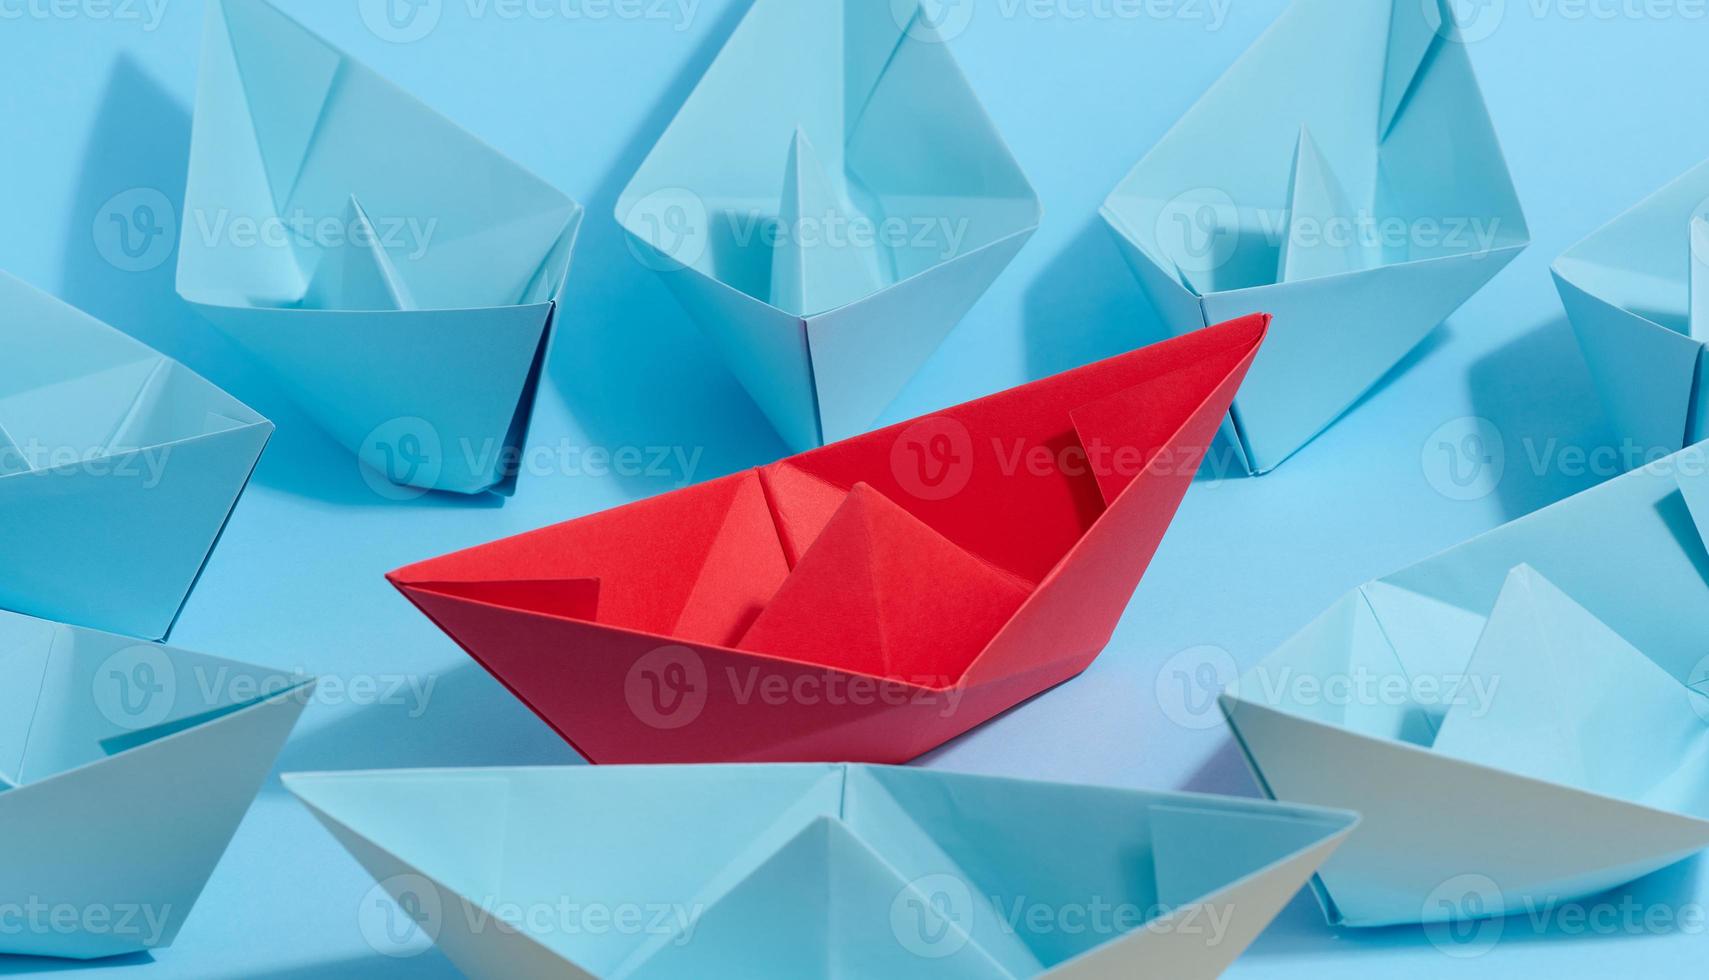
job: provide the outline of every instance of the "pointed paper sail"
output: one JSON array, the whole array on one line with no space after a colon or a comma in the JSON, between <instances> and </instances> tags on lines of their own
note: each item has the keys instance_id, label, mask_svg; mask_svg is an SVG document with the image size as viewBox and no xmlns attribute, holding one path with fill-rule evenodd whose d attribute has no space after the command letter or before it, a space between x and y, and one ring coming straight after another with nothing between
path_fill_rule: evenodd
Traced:
<instances>
[{"instance_id":1,"label":"pointed paper sail","mask_svg":"<svg viewBox=\"0 0 1709 980\"><path fill-rule=\"evenodd\" d=\"M1319 874L1327 914L1335 922L1363 927L1434 921L1466 913L1430 900L1452 874L1474 874L1489 885L1481 914L1495 916L1578 899L1634 880L1709 847L1709 708L1696 691L1709 626L1684 612L1709 602L1704 524L1693 519L1709 447L1699 446L1527 517L1391 576L1366 584L1244 676L1223 697L1224 712L1263 789L1277 799L1358 809L1365 823ZM1334 707L1325 693L1338 688L1366 693L1354 707Z\"/></svg>"},{"instance_id":2,"label":"pointed paper sail","mask_svg":"<svg viewBox=\"0 0 1709 980\"><path fill-rule=\"evenodd\" d=\"M1454 42L1451 16L1438 0L1394 0L1350 6L1333 0L1297 0L1110 194L1101 211L1148 296L1171 331L1181 333L1259 310L1275 315L1275 334L1234 406L1233 423L1249 470L1267 473L1329 426L1524 247L1529 233L1463 43ZM1450 144L1439 136L1450 125L1458 135Z\"/></svg>"},{"instance_id":3,"label":"pointed paper sail","mask_svg":"<svg viewBox=\"0 0 1709 980\"><path fill-rule=\"evenodd\" d=\"M733 476L397 570L388 577L420 609L587 757L598 762L908 760L1084 669L1104 646L1165 532L1263 338L1266 319L1252 316Z\"/></svg>"},{"instance_id":4,"label":"pointed paper sail","mask_svg":"<svg viewBox=\"0 0 1709 980\"><path fill-rule=\"evenodd\" d=\"M949 53L922 20L905 17L915 6L842 0L758 0L619 197L616 214L636 250L657 266L689 314L705 331L787 443L798 451L866 432L1009 262L1040 221L1039 201ZM779 170L779 149L788 146L788 165Z\"/></svg>"},{"instance_id":5,"label":"pointed paper sail","mask_svg":"<svg viewBox=\"0 0 1709 980\"><path fill-rule=\"evenodd\" d=\"M514 455L525 435L542 359L582 215L578 205L270 6L266 0L218 0L208 5L185 207L208 232L181 243L177 291L258 358L329 433L387 479L410 486L466 493L509 489ZM232 215L250 216L267 230L258 246L226 225Z\"/></svg>"},{"instance_id":6,"label":"pointed paper sail","mask_svg":"<svg viewBox=\"0 0 1709 980\"><path fill-rule=\"evenodd\" d=\"M1215 977L1232 962L1344 839L1358 817L1339 811L1183 794L1141 792L866 766L788 765L459 770L288 775L285 783L379 881L430 892L437 909L430 930L454 965L471 977L558 975L676 980L725 975L803 978L858 976L1002 978L1126 976L1168 980ZM466 911L484 906L523 907L545 895L569 895L590 907L620 907L633 901L666 911L658 928L641 931L541 930L522 920L505 929L469 930ZM1108 930L1059 929L1034 914L1014 916L1015 905L1045 909L1109 906L1123 911L1118 925ZM1223 928L1174 928L1208 916Z\"/></svg>"},{"instance_id":7,"label":"pointed paper sail","mask_svg":"<svg viewBox=\"0 0 1709 980\"><path fill-rule=\"evenodd\" d=\"M312 690L312 679L101 632L0 612L0 709L0 817L7 829L0 837L0 903L85 908L143 907L151 910L148 928L113 929L94 922L19 924L0 935L2 954L89 959L169 947L256 794ZM27 724L27 742L14 724Z\"/></svg>"},{"instance_id":8,"label":"pointed paper sail","mask_svg":"<svg viewBox=\"0 0 1709 980\"><path fill-rule=\"evenodd\" d=\"M152 639L166 637L273 432L271 423L185 367L46 294L0 272L0 534L11 554L30 557L0 567L0 608Z\"/></svg>"}]
</instances>

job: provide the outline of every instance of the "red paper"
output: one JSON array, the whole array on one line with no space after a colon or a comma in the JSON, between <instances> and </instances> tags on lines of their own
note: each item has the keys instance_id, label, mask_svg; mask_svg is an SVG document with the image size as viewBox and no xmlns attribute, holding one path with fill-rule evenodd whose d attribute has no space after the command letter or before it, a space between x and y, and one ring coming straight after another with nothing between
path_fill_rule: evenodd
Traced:
<instances>
[{"instance_id":1,"label":"red paper","mask_svg":"<svg viewBox=\"0 0 1709 980\"><path fill-rule=\"evenodd\" d=\"M834 761L904 763L1085 669L1105 646L1170 522L1264 337L1270 318L1257 314L729 477L400 569L388 576L395 586L586 757L595 762Z\"/></svg>"}]
</instances>

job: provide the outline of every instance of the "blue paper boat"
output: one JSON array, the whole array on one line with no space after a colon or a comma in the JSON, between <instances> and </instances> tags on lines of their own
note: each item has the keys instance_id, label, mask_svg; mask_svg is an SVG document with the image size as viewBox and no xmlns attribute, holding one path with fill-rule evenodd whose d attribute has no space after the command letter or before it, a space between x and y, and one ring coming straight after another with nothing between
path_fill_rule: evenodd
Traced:
<instances>
[{"instance_id":1,"label":"blue paper boat","mask_svg":"<svg viewBox=\"0 0 1709 980\"><path fill-rule=\"evenodd\" d=\"M1697 446L1550 507L1354 591L1235 683L1221 705L1262 787L1276 799L1356 809L1365 817L1360 828L1318 874L1319 893L1332 922L1355 926L1448 922L1538 911L1616 887L1709 848L1709 616L1709 445Z\"/></svg>"},{"instance_id":2,"label":"blue paper boat","mask_svg":"<svg viewBox=\"0 0 1709 980\"><path fill-rule=\"evenodd\" d=\"M826 765L718 765L548 768L287 775L286 784L382 884L457 966L471 977L559 976L667 980L863 977L919 978L1146 977L1168 980L1215 977L1253 940L1358 821L1354 814L1248 800L1063 785L893 767ZM580 929L545 910L568 907L606 912L636 928Z\"/></svg>"},{"instance_id":3,"label":"blue paper boat","mask_svg":"<svg viewBox=\"0 0 1709 980\"><path fill-rule=\"evenodd\" d=\"M209 0L197 95L177 275L178 292L262 361L330 435L396 484L464 493L510 492L582 213L580 206L269 5L265 0Z\"/></svg>"},{"instance_id":4,"label":"blue paper boat","mask_svg":"<svg viewBox=\"0 0 1709 980\"><path fill-rule=\"evenodd\" d=\"M1297 0L1128 175L1101 208L1133 270L1169 331L1180 333L1257 311L1274 314L1273 332L1231 411L1229 434L1252 473L1268 472L1329 426L1528 244L1527 227L1464 44L1443 0L1396 0L1350 4L1336 0Z\"/></svg>"},{"instance_id":5,"label":"blue paper boat","mask_svg":"<svg viewBox=\"0 0 1709 980\"><path fill-rule=\"evenodd\" d=\"M0 828L0 902L9 912L0 936L0 954L91 959L170 946L259 789L312 690L312 679L11 613L0 613Z\"/></svg>"},{"instance_id":6,"label":"blue paper boat","mask_svg":"<svg viewBox=\"0 0 1709 980\"><path fill-rule=\"evenodd\" d=\"M1553 268L1556 284L1604 405L1631 458L1642 462L1709 437L1709 395L1703 391L1709 371L1709 162L1695 168L1572 248L1558 259Z\"/></svg>"},{"instance_id":7,"label":"blue paper boat","mask_svg":"<svg viewBox=\"0 0 1709 980\"><path fill-rule=\"evenodd\" d=\"M0 533L9 559L0 565L0 608L156 640L167 636L273 432L271 423L179 363L21 281L0 272Z\"/></svg>"},{"instance_id":8,"label":"blue paper boat","mask_svg":"<svg viewBox=\"0 0 1709 980\"><path fill-rule=\"evenodd\" d=\"M1039 201L938 34L915 0L757 0L620 197L616 212L638 257L658 271L792 449L798 452L866 431L1018 252L1040 221Z\"/></svg>"}]
</instances>

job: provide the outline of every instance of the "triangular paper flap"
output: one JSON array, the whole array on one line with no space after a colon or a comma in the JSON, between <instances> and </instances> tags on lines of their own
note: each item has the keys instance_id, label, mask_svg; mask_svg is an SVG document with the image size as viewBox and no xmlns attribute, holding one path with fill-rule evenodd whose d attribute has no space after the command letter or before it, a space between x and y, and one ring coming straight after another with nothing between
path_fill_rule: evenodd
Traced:
<instances>
[{"instance_id":1,"label":"triangular paper flap","mask_svg":"<svg viewBox=\"0 0 1709 980\"><path fill-rule=\"evenodd\" d=\"M483 492L504 478L511 448L505 445L522 402L528 398L552 306L547 305L476 310L334 311L204 308L229 334L265 364L324 429L376 471L397 482L464 493Z\"/></svg>"},{"instance_id":2,"label":"triangular paper flap","mask_svg":"<svg viewBox=\"0 0 1709 980\"><path fill-rule=\"evenodd\" d=\"M451 583L509 583L524 579L538 581L597 580L599 622L666 635L688 616L690 624L734 623L771 596L787 571L758 475L750 471L402 568L387 577L407 594L420 589L448 595L465 592ZM659 554L676 555L676 561L659 562ZM707 571L715 567L719 574L710 578Z\"/></svg>"},{"instance_id":3,"label":"triangular paper flap","mask_svg":"<svg viewBox=\"0 0 1709 980\"><path fill-rule=\"evenodd\" d=\"M190 728L204 727L261 701L278 697L298 697L308 679L299 675L92 630L62 626L41 690L41 697L20 777L32 782L160 740Z\"/></svg>"},{"instance_id":4,"label":"triangular paper flap","mask_svg":"<svg viewBox=\"0 0 1709 980\"><path fill-rule=\"evenodd\" d=\"M1445 756L1621 799L1640 800L1677 771L1681 762L1709 746L1709 723L1693 710L1695 695L1528 565L1511 572L1465 672L1469 678L1499 682L1487 700L1455 698L1446 714L1432 749Z\"/></svg>"},{"instance_id":5,"label":"triangular paper flap","mask_svg":"<svg viewBox=\"0 0 1709 980\"><path fill-rule=\"evenodd\" d=\"M1025 587L956 546L863 482L855 487L738 644L739 648L934 687L953 683L1026 598Z\"/></svg>"},{"instance_id":6,"label":"triangular paper flap","mask_svg":"<svg viewBox=\"0 0 1709 980\"><path fill-rule=\"evenodd\" d=\"M1694 447L1543 509L1365 587L1387 636L1410 673L1439 676L1462 671L1513 566L1529 564L1674 677L1684 681L1709 647L1709 623L1678 611L1709 607L1709 553L1681 489L1681 475L1708 471L1702 448Z\"/></svg>"},{"instance_id":7,"label":"triangular paper flap","mask_svg":"<svg viewBox=\"0 0 1709 980\"><path fill-rule=\"evenodd\" d=\"M1665 448L1683 444L1681 434L1689 427L1691 402L1704 345L1645 316L1622 309L1580 287L1567 260L1563 259L1555 271L1555 282L1601 402L1621 437L1636 446Z\"/></svg>"},{"instance_id":8,"label":"triangular paper flap","mask_svg":"<svg viewBox=\"0 0 1709 980\"><path fill-rule=\"evenodd\" d=\"M825 169L803 131L796 129L789 145L772 267L771 304L787 312L804 316L840 307L863 297L879 286L877 258L872 247L859 248L846 232L856 224L845 211L834 182Z\"/></svg>"},{"instance_id":9,"label":"triangular paper flap","mask_svg":"<svg viewBox=\"0 0 1709 980\"><path fill-rule=\"evenodd\" d=\"M758 471L788 564L793 568L848 498L849 489L828 482L795 466L789 458L762 468Z\"/></svg>"},{"instance_id":10,"label":"triangular paper flap","mask_svg":"<svg viewBox=\"0 0 1709 980\"><path fill-rule=\"evenodd\" d=\"M416 307L388 257L381 234L377 231L356 197L352 195L343 216L348 234L343 240L322 250L303 303L308 308L346 310L408 310Z\"/></svg>"},{"instance_id":11,"label":"triangular paper flap","mask_svg":"<svg viewBox=\"0 0 1709 980\"><path fill-rule=\"evenodd\" d=\"M1678 461L1683 464L1677 471L1675 475L1681 494L1702 542L1709 554L1709 443L1702 443L1679 454Z\"/></svg>"},{"instance_id":12,"label":"triangular paper flap","mask_svg":"<svg viewBox=\"0 0 1709 980\"><path fill-rule=\"evenodd\" d=\"M499 579L487 581L410 581L405 588L406 594L430 593L517 610L571 618L594 622L598 620L601 580L595 577L554 579Z\"/></svg>"},{"instance_id":13,"label":"triangular paper flap","mask_svg":"<svg viewBox=\"0 0 1709 980\"><path fill-rule=\"evenodd\" d=\"M0 794L8 833L0 836L0 867L6 867L7 882L50 907L111 908L115 902L153 910L158 928L96 931L10 931L0 939L3 952L81 958L117 955L170 945L270 770L276 755L308 699L294 693L277 696L121 755Z\"/></svg>"},{"instance_id":14,"label":"triangular paper flap","mask_svg":"<svg viewBox=\"0 0 1709 980\"><path fill-rule=\"evenodd\" d=\"M1449 31L1454 30L1453 14L1438 0L1393 0L1383 84L1378 133L1380 138L1388 133L1430 50Z\"/></svg>"},{"instance_id":15,"label":"triangular paper flap","mask_svg":"<svg viewBox=\"0 0 1709 980\"><path fill-rule=\"evenodd\" d=\"M163 457L172 444L254 426L263 430L255 435L264 437L271 432L271 423L177 362L163 358L148 378L129 411L112 436L108 448L111 453L161 446Z\"/></svg>"},{"instance_id":16,"label":"triangular paper flap","mask_svg":"<svg viewBox=\"0 0 1709 980\"><path fill-rule=\"evenodd\" d=\"M0 613L0 779L17 786L22 780L27 748L57 636L63 628L46 621L10 613Z\"/></svg>"},{"instance_id":17,"label":"triangular paper flap","mask_svg":"<svg viewBox=\"0 0 1709 980\"><path fill-rule=\"evenodd\" d=\"M1307 817L1295 812L1280 812L1260 806L1220 803L1216 805L1195 806L1190 803L1158 803L1149 807L1150 848L1156 883L1156 903L1163 911L1172 912L1210 899L1235 883L1268 869L1349 829L1353 821L1348 817Z\"/></svg>"},{"instance_id":18,"label":"triangular paper flap","mask_svg":"<svg viewBox=\"0 0 1709 980\"><path fill-rule=\"evenodd\" d=\"M156 355L97 371L54 379L35 374L28 366L25 371L39 380L27 388L0 395L0 419L18 440L23 469L43 469L107 456L114 438L142 396L145 386L167 360Z\"/></svg>"},{"instance_id":19,"label":"triangular paper flap","mask_svg":"<svg viewBox=\"0 0 1709 980\"><path fill-rule=\"evenodd\" d=\"M216 0L215 6L221 7L226 33L223 43L228 44L241 78L241 93L248 106L253 138L258 147L276 212L283 215L307 156L342 61L342 56L264 0ZM211 35L206 43L216 43Z\"/></svg>"},{"instance_id":20,"label":"triangular paper flap","mask_svg":"<svg viewBox=\"0 0 1709 980\"><path fill-rule=\"evenodd\" d=\"M1512 259L1516 250L1489 254L1460 256L1367 269L1358 273L1208 295L1201 300L1206 321L1214 323L1264 311L1274 317L1264 348L1235 401L1243 435L1257 471L1266 473L1298 450L1347 410L1391 368Z\"/></svg>"},{"instance_id":21,"label":"triangular paper flap","mask_svg":"<svg viewBox=\"0 0 1709 980\"><path fill-rule=\"evenodd\" d=\"M813 317L807 326L822 433L826 443L849 438L872 429L906 385L1010 263L1030 237L1030 229L958 255L891 286L851 306Z\"/></svg>"},{"instance_id":22,"label":"triangular paper flap","mask_svg":"<svg viewBox=\"0 0 1709 980\"><path fill-rule=\"evenodd\" d=\"M1354 221L1353 210L1330 163L1312 138L1309 129L1301 124L1294 159L1290 168L1285 224L1279 254L1276 282L1290 282L1357 271L1365 264Z\"/></svg>"},{"instance_id":23,"label":"triangular paper flap","mask_svg":"<svg viewBox=\"0 0 1709 980\"><path fill-rule=\"evenodd\" d=\"M1693 216L1690 223L1689 244L1691 255L1689 334L1695 340L1709 343L1709 219L1700 214Z\"/></svg>"},{"instance_id":24,"label":"triangular paper flap","mask_svg":"<svg viewBox=\"0 0 1709 980\"><path fill-rule=\"evenodd\" d=\"M0 608L146 638L164 638L213 548L270 435L271 425L249 425L154 449L117 454L93 469L79 462L53 469L54 479L0 478L0 538L19 554L32 555L27 577L0 574Z\"/></svg>"},{"instance_id":25,"label":"triangular paper flap","mask_svg":"<svg viewBox=\"0 0 1709 980\"><path fill-rule=\"evenodd\" d=\"M1571 901L1609 889L1678 861L1709 844L1709 820L1651 809L1448 759L1416 746L1363 736L1243 700L1225 704L1226 715L1260 783L1272 798L1354 811L1363 815L1358 828L1319 872L1337 925L1378 926L1440 920L1445 912L1429 899L1455 874L1476 873L1498 883L1499 893L1488 896L1491 916Z\"/></svg>"}]
</instances>

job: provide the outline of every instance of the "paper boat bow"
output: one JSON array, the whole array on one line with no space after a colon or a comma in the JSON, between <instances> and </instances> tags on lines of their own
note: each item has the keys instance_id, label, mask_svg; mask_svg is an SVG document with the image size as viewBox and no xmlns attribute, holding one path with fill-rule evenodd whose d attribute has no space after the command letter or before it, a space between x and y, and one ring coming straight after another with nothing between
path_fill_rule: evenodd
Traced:
<instances>
[{"instance_id":1,"label":"paper boat bow","mask_svg":"<svg viewBox=\"0 0 1709 980\"><path fill-rule=\"evenodd\" d=\"M125 954L170 945L247 810L312 690L313 679L9 613L0 613L0 828L0 903L14 911L0 935L0 953L85 959Z\"/></svg>"},{"instance_id":2,"label":"paper boat bow","mask_svg":"<svg viewBox=\"0 0 1709 980\"><path fill-rule=\"evenodd\" d=\"M1187 980L1216 977L1242 952L1358 821L1351 813L1244 800L1075 786L887 767L786 765L459 770L289 775L286 784L401 903L417 912L418 929L470 977L558 976L634 980L694 980L711 977L1083 978L1118 977ZM530 910L599 909L646 920L640 929L596 932ZM500 925L493 910L517 910Z\"/></svg>"},{"instance_id":3,"label":"paper boat bow","mask_svg":"<svg viewBox=\"0 0 1709 980\"><path fill-rule=\"evenodd\" d=\"M178 292L262 361L329 434L395 483L465 493L510 490L583 209L575 203L261 0L210 0L207 13L178 267Z\"/></svg>"},{"instance_id":4,"label":"paper boat bow","mask_svg":"<svg viewBox=\"0 0 1709 980\"><path fill-rule=\"evenodd\" d=\"M182 365L41 291L0 272L0 533L9 559L0 570L0 608L153 639L166 637L247 482L273 430L271 423Z\"/></svg>"},{"instance_id":5,"label":"paper boat bow","mask_svg":"<svg viewBox=\"0 0 1709 980\"><path fill-rule=\"evenodd\" d=\"M1251 316L737 475L401 569L389 577L407 597L589 759L600 762L719 761L905 761L1083 670L1107 643L1205 453L1232 396L1264 336L1266 318Z\"/></svg>"},{"instance_id":6,"label":"paper boat bow","mask_svg":"<svg viewBox=\"0 0 1709 980\"><path fill-rule=\"evenodd\" d=\"M1700 165L1563 254L1553 268L1556 283L1603 403L1625 445L1643 461L1709 437L1709 395L1703 391L1709 372L1709 163Z\"/></svg>"},{"instance_id":7,"label":"paper boat bow","mask_svg":"<svg viewBox=\"0 0 1709 980\"><path fill-rule=\"evenodd\" d=\"M788 445L799 451L866 431L1017 253L1041 220L1038 199L917 0L757 0L622 194L616 212L639 258L662 272L670 289L708 335Z\"/></svg>"},{"instance_id":8,"label":"paper boat bow","mask_svg":"<svg viewBox=\"0 0 1709 980\"><path fill-rule=\"evenodd\" d=\"M1117 187L1101 209L1142 286L1170 331L1182 332L1263 309L1275 316L1273 333L1234 405L1231 423L1252 472L1268 472L1326 428L1520 251L1529 239L1526 224L1469 60L1445 0L1344 3L1337 0L1297 0Z\"/></svg>"},{"instance_id":9,"label":"paper boat bow","mask_svg":"<svg viewBox=\"0 0 1709 980\"><path fill-rule=\"evenodd\" d=\"M1274 798L1353 808L1364 815L1363 827L1319 874L1320 896L1332 921L1358 926L1444 922L1551 907L1629 882L1709 847L1709 655L1709 549L1709 447L1699 446L1555 505L1355 591L1237 682L1221 700L1224 711L1261 785Z\"/></svg>"}]
</instances>

